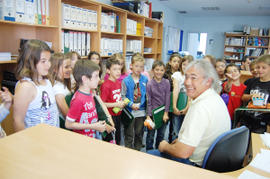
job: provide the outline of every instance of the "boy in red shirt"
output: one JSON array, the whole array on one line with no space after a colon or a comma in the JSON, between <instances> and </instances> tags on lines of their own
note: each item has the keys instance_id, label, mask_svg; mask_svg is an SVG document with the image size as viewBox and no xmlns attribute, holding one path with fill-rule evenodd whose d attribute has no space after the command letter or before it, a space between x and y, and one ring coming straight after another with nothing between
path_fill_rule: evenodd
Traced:
<instances>
[{"instance_id":1,"label":"boy in red shirt","mask_svg":"<svg viewBox=\"0 0 270 179\"><path fill-rule=\"evenodd\" d=\"M235 64L229 64L225 69L225 74L227 78L227 81L223 83L223 91L225 91L229 96L229 100L227 105L231 120L234 120L234 113L235 109L241 106L242 102L242 100L241 99L243 95L246 88L246 87L244 84L240 83L240 72L238 68Z\"/></svg>"},{"instance_id":2,"label":"boy in red shirt","mask_svg":"<svg viewBox=\"0 0 270 179\"><path fill-rule=\"evenodd\" d=\"M107 73L110 77L102 84L100 89L101 95L100 95L106 107L108 108L109 112L112 116L113 121L115 125L116 131L115 136L116 144L120 146L121 136L120 122L121 118L121 109L125 107L125 103L126 102L122 101L121 94L121 83L118 79L121 75L121 66L119 60L113 57L110 57L106 63Z\"/></svg>"},{"instance_id":3,"label":"boy in red shirt","mask_svg":"<svg viewBox=\"0 0 270 179\"><path fill-rule=\"evenodd\" d=\"M66 118L66 123L65 121L66 128L71 129L75 132L94 138L98 138L97 132L104 132L105 130L109 133L115 129L104 122L106 121L98 121L98 117L95 105L94 96L92 92L93 89L96 89L99 82L99 66L93 62L88 60L78 60L75 65L73 73L76 82L76 86L78 90L74 94L70 104L70 108Z\"/></svg>"}]
</instances>

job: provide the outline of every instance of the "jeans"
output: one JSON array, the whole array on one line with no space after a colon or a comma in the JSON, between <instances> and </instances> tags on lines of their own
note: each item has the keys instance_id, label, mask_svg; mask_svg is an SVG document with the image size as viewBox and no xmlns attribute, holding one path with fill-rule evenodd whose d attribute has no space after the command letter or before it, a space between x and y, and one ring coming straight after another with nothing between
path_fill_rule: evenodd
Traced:
<instances>
[{"instance_id":1,"label":"jeans","mask_svg":"<svg viewBox=\"0 0 270 179\"><path fill-rule=\"evenodd\" d=\"M158 150L150 150L148 151L147 152L147 153L153 155L168 159L178 162L194 166L197 166L197 164L194 164L196 163L190 161L189 159L185 159L173 157L171 155L164 153L163 153Z\"/></svg>"},{"instance_id":2,"label":"jeans","mask_svg":"<svg viewBox=\"0 0 270 179\"><path fill-rule=\"evenodd\" d=\"M163 124L160 128L156 130L157 129L150 130L148 129L146 140L146 150L150 150L154 149L153 146L154 141L154 137L157 130L156 142L155 143L155 148L157 149L159 145L160 142L164 139L164 135L166 130L167 124Z\"/></svg>"},{"instance_id":3,"label":"jeans","mask_svg":"<svg viewBox=\"0 0 270 179\"><path fill-rule=\"evenodd\" d=\"M170 143L179 137L178 136L178 135L184 119L185 115L181 115L177 116L178 115L173 114L172 118L170 122L170 128L169 141Z\"/></svg>"},{"instance_id":4,"label":"jeans","mask_svg":"<svg viewBox=\"0 0 270 179\"><path fill-rule=\"evenodd\" d=\"M143 130L145 117L137 117L130 123L129 127L124 129L125 139L125 146L129 148L136 149L134 150L139 150L143 147L142 146Z\"/></svg>"},{"instance_id":5,"label":"jeans","mask_svg":"<svg viewBox=\"0 0 270 179\"><path fill-rule=\"evenodd\" d=\"M120 145L121 139L121 124L120 126L121 122L120 124L121 118L120 114L119 116L112 116L112 117L115 127L116 130L115 135L116 144L119 145Z\"/></svg>"}]
</instances>

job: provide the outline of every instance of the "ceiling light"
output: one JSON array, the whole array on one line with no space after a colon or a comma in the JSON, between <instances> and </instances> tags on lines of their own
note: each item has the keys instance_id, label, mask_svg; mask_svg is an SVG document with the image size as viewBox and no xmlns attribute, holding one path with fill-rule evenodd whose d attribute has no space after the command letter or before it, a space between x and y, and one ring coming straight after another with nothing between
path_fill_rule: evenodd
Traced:
<instances>
[{"instance_id":1,"label":"ceiling light","mask_svg":"<svg viewBox=\"0 0 270 179\"><path fill-rule=\"evenodd\" d=\"M201 7L202 10L207 11L217 11L221 9L218 7Z\"/></svg>"}]
</instances>

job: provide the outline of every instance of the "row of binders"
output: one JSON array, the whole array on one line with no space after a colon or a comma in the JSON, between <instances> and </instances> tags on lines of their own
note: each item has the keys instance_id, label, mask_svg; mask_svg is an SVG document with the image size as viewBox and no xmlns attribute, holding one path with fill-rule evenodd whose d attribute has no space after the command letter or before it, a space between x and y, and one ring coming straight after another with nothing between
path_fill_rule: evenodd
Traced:
<instances>
[{"instance_id":1,"label":"row of binders","mask_svg":"<svg viewBox=\"0 0 270 179\"><path fill-rule=\"evenodd\" d=\"M48 25L50 24L49 11L50 11L49 6L49 1L51 0L1 0L0 3L0 19L2 20L18 22L22 22L32 24L39 24Z\"/></svg>"},{"instance_id":2,"label":"row of binders","mask_svg":"<svg viewBox=\"0 0 270 179\"><path fill-rule=\"evenodd\" d=\"M141 35L142 24L136 21L131 19L127 19L126 26L126 33L130 35Z\"/></svg>"},{"instance_id":3,"label":"row of binders","mask_svg":"<svg viewBox=\"0 0 270 179\"><path fill-rule=\"evenodd\" d=\"M269 42L268 38L253 37L249 37L248 40L248 42L247 42L249 46L268 46Z\"/></svg>"},{"instance_id":4,"label":"row of binders","mask_svg":"<svg viewBox=\"0 0 270 179\"><path fill-rule=\"evenodd\" d=\"M246 41L244 37L239 38L231 37L227 37L225 40L225 45L240 46L245 46L245 43Z\"/></svg>"},{"instance_id":5,"label":"row of binders","mask_svg":"<svg viewBox=\"0 0 270 179\"><path fill-rule=\"evenodd\" d=\"M62 3L62 23L63 27L70 28L77 28L91 30L97 30L97 11L86 9L74 6L68 4Z\"/></svg>"},{"instance_id":6,"label":"row of binders","mask_svg":"<svg viewBox=\"0 0 270 179\"><path fill-rule=\"evenodd\" d=\"M154 32L152 28L145 26L144 31L144 36L151 37L153 37L153 32Z\"/></svg>"},{"instance_id":7,"label":"row of binders","mask_svg":"<svg viewBox=\"0 0 270 179\"><path fill-rule=\"evenodd\" d=\"M87 56L90 52L90 43L91 37L89 32L85 32L71 31L62 30L62 50L61 48L62 53L66 53L70 51L76 51L79 55L83 56Z\"/></svg>"},{"instance_id":8,"label":"row of binders","mask_svg":"<svg viewBox=\"0 0 270 179\"><path fill-rule=\"evenodd\" d=\"M121 31L121 23L118 15L117 15L113 12L102 12L101 15L101 31L104 32L113 32L120 33Z\"/></svg>"},{"instance_id":9,"label":"row of binders","mask_svg":"<svg viewBox=\"0 0 270 179\"><path fill-rule=\"evenodd\" d=\"M133 53L137 53L137 52L141 53L142 47L142 41L140 40L127 40L126 43L126 49L127 53L129 52Z\"/></svg>"},{"instance_id":10,"label":"row of binders","mask_svg":"<svg viewBox=\"0 0 270 179\"><path fill-rule=\"evenodd\" d=\"M101 38L100 51L101 56L108 56L112 55L116 53L123 53L123 40L121 39L104 38Z\"/></svg>"},{"instance_id":11,"label":"row of binders","mask_svg":"<svg viewBox=\"0 0 270 179\"><path fill-rule=\"evenodd\" d=\"M249 56L256 57L260 56L266 53L267 51L265 49L259 48L247 48L245 54L245 55Z\"/></svg>"}]
</instances>

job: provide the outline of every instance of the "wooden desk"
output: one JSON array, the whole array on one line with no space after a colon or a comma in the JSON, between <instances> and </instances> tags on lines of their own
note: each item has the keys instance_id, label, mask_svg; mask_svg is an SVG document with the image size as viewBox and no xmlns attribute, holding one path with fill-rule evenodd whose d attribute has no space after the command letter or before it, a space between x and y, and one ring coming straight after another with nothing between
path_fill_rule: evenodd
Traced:
<instances>
[{"instance_id":1,"label":"wooden desk","mask_svg":"<svg viewBox=\"0 0 270 179\"><path fill-rule=\"evenodd\" d=\"M260 137L260 134L252 133L252 147L253 153L253 157L254 159L259 152L260 154L260 149L263 148L263 149L267 149L264 145ZM239 170L232 172L225 173L223 174L236 177L240 176L240 174L246 170L248 170L263 176L268 177L270 178L270 173L268 173L264 171L258 169L248 165L247 166Z\"/></svg>"},{"instance_id":2,"label":"wooden desk","mask_svg":"<svg viewBox=\"0 0 270 179\"><path fill-rule=\"evenodd\" d=\"M148 154L101 141L84 136L71 132L42 124L14 134L0 140L0 179L11 178L36 178L40 179L45 178L80 178L104 178L130 179L149 178L160 179L170 178L192 179L205 178L209 179L213 178L226 179L232 177L191 166L153 156Z\"/></svg>"}]
</instances>

